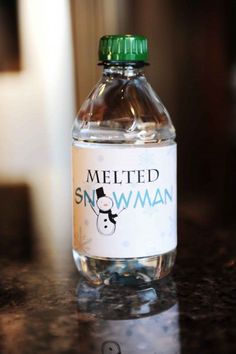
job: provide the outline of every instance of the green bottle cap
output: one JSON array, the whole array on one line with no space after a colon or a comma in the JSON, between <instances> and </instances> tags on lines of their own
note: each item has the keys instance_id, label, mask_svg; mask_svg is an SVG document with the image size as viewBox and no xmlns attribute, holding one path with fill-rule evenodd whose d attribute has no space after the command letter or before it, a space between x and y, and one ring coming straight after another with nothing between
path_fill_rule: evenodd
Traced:
<instances>
[{"instance_id":1,"label":"green bottle cap","mask_svg":"<svg viewBox=\"0 0 236 354\"><path fill-rule=\"evenodd\" d=\"M99 60L103 62L108 61L128 62L139 61L146 62L148 55L147 42L147 38L143 36L131 35L109 35L101 37L99 45Z\"/></svg>"}]
</instances>

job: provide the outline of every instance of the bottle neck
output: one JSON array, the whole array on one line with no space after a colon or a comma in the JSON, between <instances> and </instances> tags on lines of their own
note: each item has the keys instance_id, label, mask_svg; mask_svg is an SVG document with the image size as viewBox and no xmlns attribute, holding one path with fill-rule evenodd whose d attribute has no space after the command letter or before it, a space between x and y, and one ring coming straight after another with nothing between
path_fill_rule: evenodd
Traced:
<instances>
[{"instance_id":1,"label":"bottle neck","mask_svg":"<svg viewBox=\"0 0 236 354\"><path fill-rule=\"evenodd\" d=\"M114 77L120 77L125 79L140 76L144 76L144 64L139 62L135 63L104 63L103 74L103 76L111 78Z\"/></svg>"}]
</instances>

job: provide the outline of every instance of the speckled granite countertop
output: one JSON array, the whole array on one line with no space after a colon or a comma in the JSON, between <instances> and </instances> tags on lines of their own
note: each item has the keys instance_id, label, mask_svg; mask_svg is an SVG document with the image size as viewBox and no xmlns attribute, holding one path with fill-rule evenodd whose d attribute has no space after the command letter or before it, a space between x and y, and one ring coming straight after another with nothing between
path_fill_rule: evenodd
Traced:
<instances>
[{"instance_id":1,"label":"speckled granite countertop","mask_svg":"<svg viewBox=\"0 0 236 354\"><path fill-rule=\"evenodd\" d=\"M33 254L30 261L1 259L0 298L0 353L19 354L44 353L117 354L145 353L149 354L200 353L227 354L236 352L236 236L234 231L214 227L195 221L187 216L179 220L179 244L177 262L172 276L158 283L136 289L124 287L120 288L92 287L80 278L74 266L69 249L49 253L50 247L46 251Z\"/></svg>"}]
</instances>

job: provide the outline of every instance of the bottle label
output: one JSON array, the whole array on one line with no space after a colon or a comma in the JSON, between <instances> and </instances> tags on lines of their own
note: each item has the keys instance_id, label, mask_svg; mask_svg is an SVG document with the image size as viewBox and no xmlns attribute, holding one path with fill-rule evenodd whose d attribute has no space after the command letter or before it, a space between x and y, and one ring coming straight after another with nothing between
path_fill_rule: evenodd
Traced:
<instances>
[{"instance_id":1,"label":"bottle label","mask_svg":"<svg viewBox=\"0 0 236 354\"><path fill-rule=\"evenodd\" d=\"M176 144L164 146L154 146L136 147L92 144L85 148L82 144L73 147L73 186L74 232L73 247L81 254L94 257L121 258L128 258L152 256L162 254L173 250L177 244L176 215Z\"/></svg>"}]
</instances>

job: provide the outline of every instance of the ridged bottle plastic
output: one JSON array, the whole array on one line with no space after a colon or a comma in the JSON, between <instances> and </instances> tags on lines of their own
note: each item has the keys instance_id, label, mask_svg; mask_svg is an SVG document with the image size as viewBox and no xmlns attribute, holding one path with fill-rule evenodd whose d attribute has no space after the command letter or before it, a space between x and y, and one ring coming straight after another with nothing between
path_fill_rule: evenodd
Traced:
<instances>
[{"instance_id":1,"label":"ridged bottle plastic","mask_svg":"<svg viewBox=\"0 0 236 354\"><path fill-rule=\"evenodd\" d=\"M94 284L133 284L152 281L161 278L169 273L174 265L177 241L176 222L176 154L175 131L168 112L145 78L144 67L147 62L147 39L141 36L125 35L113 35L101 37L99 48L99 61L104 66L102 76L83 104L74 123L72 152L73 160L73 217L74 221L73 254L76 265L81 274Z\"/></svg>"}]
</instances>

